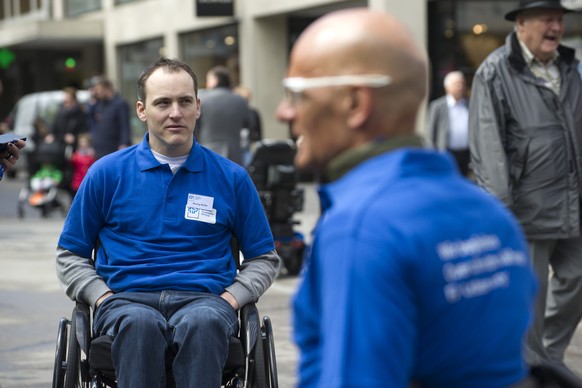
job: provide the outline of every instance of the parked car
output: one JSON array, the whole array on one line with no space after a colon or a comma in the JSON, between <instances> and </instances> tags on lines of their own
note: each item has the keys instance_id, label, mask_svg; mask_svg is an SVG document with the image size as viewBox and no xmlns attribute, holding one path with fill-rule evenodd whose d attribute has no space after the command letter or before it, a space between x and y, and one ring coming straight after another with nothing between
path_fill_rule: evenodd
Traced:
<instances>
[{"instance_id":1,"label":"parked car","mask_svg":"<svg viewBox=\"0 0 582 388\"><path fill-rule=\"evenodd\" d=\"M33 93L25 95L20 98L15 105L10 115L13 119L10 131L18 136L27 138L26 145L22 152L22 157L11 171L12 175L22 172L28 172L28 153L35 152L36 146L34 139L35 129L35 124L41 123L50 128L56 117L59 107L64 100L64 91L60 90ZM90 97L90 92L82 89L77 92L77 99L83 105L89 101Z\"/></svg>"}]
</instances>

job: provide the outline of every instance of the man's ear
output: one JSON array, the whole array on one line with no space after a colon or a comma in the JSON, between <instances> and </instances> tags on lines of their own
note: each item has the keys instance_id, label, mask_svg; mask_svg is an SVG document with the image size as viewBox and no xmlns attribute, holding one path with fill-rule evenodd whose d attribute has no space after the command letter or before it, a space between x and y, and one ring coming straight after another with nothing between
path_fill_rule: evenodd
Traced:
<instances>
[{"instance_id":1,"label":"man's ear","mask_svg":"<svg viewBox=\"0 0 582 388\"><path fill-rule=\"evenodd\" d=\"M136 112L138 117L142 122L146 122L147 120L145 112L145 104L140 100L139 99L136 103Z\"/></svg>"},{"instance_id":2,"label":"man's ear","mask_svg":"<svg viewBox=\"0 0 582 388\"><path fill-rule=\"evenodd\" d=\"M371 88L367 87L354 87L349 94L348 103L348 108L347 123L350 128L356 129L364 125L364 124L368 119L372 110L373 98L373 92Z\"/></svg>"},{"instance_id":3,"label":"man's ear","mask_svg":"<svg viewBox=\"0 0 582 388\"><path fill-rule=\"evenodd\" d=\"M199 97L197 100L197 108L196 119L200 118L201 110L201 103Z\"/></svg>"},{"instance_id":4,"label":"man's ear","mask_svg":"<svg viewBox=\"0 0 582 388\"><path fill-rule=\"evenodd\" d=\"M519 31L523 29L524 24L525 20L523 16L524 15L518 15L516 18L514 30Z\"/></svg>"}]
</instances>

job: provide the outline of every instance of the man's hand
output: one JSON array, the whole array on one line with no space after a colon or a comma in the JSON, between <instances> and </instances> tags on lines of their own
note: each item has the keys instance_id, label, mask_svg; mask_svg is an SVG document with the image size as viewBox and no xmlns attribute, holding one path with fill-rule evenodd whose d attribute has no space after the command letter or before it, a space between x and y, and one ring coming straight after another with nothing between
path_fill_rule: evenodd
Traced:
<instances>
[{"instance_id":1,"label":"man's hand","mask_svg":"<svg viewBox=\"0 0 582 388\"><path fill-rule=\"evenodd\" d=\"M233 295L228 292L225 291L225 292L221 294L221 297L227 301L233 308L234 310L238 310L239 309L239 305L235 298L234 299Z\"/></svg>"},{"instance_id":2,"label":"man's hand","mask_svg":"<svg viewBox=\"0 0 582 388\"><path fill-rule=\"evenodd\" d=\"M114 295L114 293L110 291L109 291L104 294L97 300L95 304L95 308L99 307L99 306L104 300L113 295Z\"/></svg>"}]
</instances>

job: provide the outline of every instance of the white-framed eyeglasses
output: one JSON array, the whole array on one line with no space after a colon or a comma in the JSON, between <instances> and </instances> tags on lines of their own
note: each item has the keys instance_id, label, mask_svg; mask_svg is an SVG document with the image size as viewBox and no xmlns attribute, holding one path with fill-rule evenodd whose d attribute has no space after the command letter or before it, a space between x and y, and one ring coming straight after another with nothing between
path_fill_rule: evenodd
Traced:
<instances>
[{"instance_id":1,"label":"white-framed eyeglasses","mask_svg":"<svg viewBox=\"0 0 582 388\"><path fill-rule=\"evenodd\" d=\"M301 95L305 90L310 89L337 86L365 86L375 88L385 87L391 83L391 77L387 75L375 74L362 74L360 75L346 75L330 76L306 78L300 77L294 77L284 78L282 82L287 100L292 104L298 103L301 99Z\"/></svg>"}]
</instances>

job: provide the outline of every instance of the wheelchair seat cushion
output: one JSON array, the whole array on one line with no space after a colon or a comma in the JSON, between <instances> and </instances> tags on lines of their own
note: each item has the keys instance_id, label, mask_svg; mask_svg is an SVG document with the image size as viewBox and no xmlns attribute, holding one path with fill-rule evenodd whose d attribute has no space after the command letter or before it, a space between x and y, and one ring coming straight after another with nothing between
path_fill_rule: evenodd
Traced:
<instances>
[{"instance_id":1,"label":"wheelchair seat cushion","mask_svg":"<svg viewBox=\"0 0 582 388\"><path fill-rule=\"evenodd\" d=\"M115 371L112 360L111 353L111 346L113 341L113 337L105 335L96 338L91 341L88 358L89 359L90 373L93 375L100 375L105 376L114 380L115 378Z\"/></svg>"},{"instance_id":2,"label":"wheelchair seat cushion","mask_svg":"<svg viewBox=\"0 0 582 388\"><path fill-rule=\"evenodd\" d=\"M236 374L240 376L244 374L245 357L242 344L238 337L230 337L229 342L229 351L228 355L223 371L223 377L229 377Z\"/></svg>"}]
</instances>

